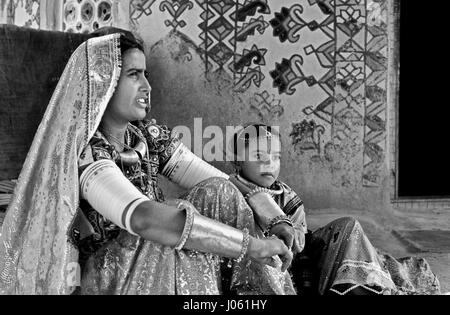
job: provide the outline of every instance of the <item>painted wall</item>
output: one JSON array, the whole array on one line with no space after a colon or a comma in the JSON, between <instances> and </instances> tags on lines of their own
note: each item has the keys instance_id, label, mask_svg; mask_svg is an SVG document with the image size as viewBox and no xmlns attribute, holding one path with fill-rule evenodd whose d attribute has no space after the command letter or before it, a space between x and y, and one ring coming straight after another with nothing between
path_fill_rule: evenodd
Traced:
<instances>
[{"instance_id":1,"label":"painted wall","mask_svg":"<svg viewBox=\"0 0 450 315\"><path fill-rule=\"evenodd\" d=\"M389 61L388 26L392 0L142 0L106 1L112 5L110 24L130 29L144 40L148 53L148 64L151 75L153 115L159 122L170 126L185 125L193 130L194 118L201 117L204 128L209 125L238 125L251 121L260 121L281 126L284 154L281 178L298 191L309 208L339 208L343 209L380 210L390 208L391 179L388 138L388 112L393 111L388 106L388 67ZM68 30L67 25L75 25L72 31L86 31L95 27L93 20L105 17L104 11L98 9L100 1L85 1L61 0L56 15L62 14L61 22L55 24L54 29ZM0 7L0 23L6 17L11 21L13 5L26 11L40 3L44 18L49 18L48 1L2 0ZM226 171L231 171L230 165L221 161L213 164ZM84 8L92 4L92 19ZM38 21L39 17L31 17L30 21ZM43 11L43 1L48 8ZM81 21L81 27L75 27Z\"/></svg>"},{"instance_id":2,"label":"painted wall","mask_svg":"<svg viewBox=\"0 0 450 315\"><path fill-rule=\"evenodd\" d=\"M133 0L130 7L131 28L142 37L149 50L148 54L151 77L153 105L152 114L160 121L173 126L181 124L193 127L193 117L203 117L203 125L238 125L250 121L262 121L280 126L283 134L284 156L281 177L301 194L310 208L323 208L382 209L389 206L389 181L387 140L388 0L339 0L333 1L303 0L261 1L239 0L151 1ZM216 163L220 168L229 169L227 165Z\"/></svg>"}]
</instances>

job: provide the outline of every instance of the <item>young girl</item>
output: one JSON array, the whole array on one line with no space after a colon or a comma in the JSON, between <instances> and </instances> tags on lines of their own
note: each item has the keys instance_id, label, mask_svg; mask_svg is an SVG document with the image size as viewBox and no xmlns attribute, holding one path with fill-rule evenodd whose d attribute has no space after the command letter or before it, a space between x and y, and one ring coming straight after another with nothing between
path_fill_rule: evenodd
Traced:
<instances>
[{"instance_id":1,"label":"young girl","mask_svg":"<svg viewBox=\"0 0 450 315\"><path fill-rule=\"evenodd\" d=\"M253 124L246 127L234 135L234 143L235 163L236 173L232 175L232 181L248 194L253 190L259 187L264 188L265 192L269 193L282 211L278 210L278 218L272 222L265 222L269 219L261 213L255 212L256 216L257 222L263 232L267 234L274 234L283 239L294 252L301 252L304 246L307 229L303 204L302 200L298 196L286 183L278 180L281 165L281 143L279 134L269 126L260 124ZM271 223L270 231L264 231L265 226L269 223Z\"/></svg>"},{"instance_id":2,"label":"young girl","mask_svg":"<svg viewBox=\"0 0 450 315\"><path fill-rule=\"evenodd\" d=\"M235 184L244 195L252 210L259 230L258 237L274 235L283 240L296 256L290 269L291 274L299 294L385 294L440 294L439 282L424 259L412 257L403 258L398 260L389 255L379 253L371 244L358 221L348 217L338 219L311 233L307 228L303 203L297 194L285 183L278 179L281 165L281 141L279 131L264 124L249 124L235 134L231 148L234 153L236 173L230 176L230 180Z\"/></svg>"}]
</instances>

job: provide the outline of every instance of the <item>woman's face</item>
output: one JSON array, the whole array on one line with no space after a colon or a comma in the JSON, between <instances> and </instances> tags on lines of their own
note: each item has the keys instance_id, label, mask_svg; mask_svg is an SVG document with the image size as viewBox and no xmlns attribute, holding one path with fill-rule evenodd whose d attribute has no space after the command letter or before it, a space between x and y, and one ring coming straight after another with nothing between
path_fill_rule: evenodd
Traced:
<instances>
[{"instance_id":1,"label":"woman's face","mask_svg":"<svg viewBox=\"0 0 450 315\"><path fill-rule=\"evenodd\" d=\"M278 137L273 136L269 141L267 138L254 138L250 139L248 144L245 149L245 160L241 162L241 173L245 178L262 187L268 187L272 185L278 177L280 170L281 148L281 143Z\"/></svg>"},{"instance_id":2,"label":"woman's face","mask_svg":"<svg viewBox=\"0 0 450 315\"><path fill-rule=\"evenodd\" d=\"M146 68L145 55L141 50L133 48L126 51L122 57L122 71L114 94L109 103L105 113L107 116L119 123L145 119L147 113L150 109L150 95L151 87L145 76Z\"/></svg>"}]
</instances>

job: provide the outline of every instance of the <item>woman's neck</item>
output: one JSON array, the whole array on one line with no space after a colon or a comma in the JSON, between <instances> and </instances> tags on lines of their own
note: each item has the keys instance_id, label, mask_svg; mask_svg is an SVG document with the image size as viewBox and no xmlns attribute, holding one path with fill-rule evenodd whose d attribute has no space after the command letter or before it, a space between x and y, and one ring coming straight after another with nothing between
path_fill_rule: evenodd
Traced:
<instances>
[{"instance_id":1,"label":"woman's neck","mask_svg":"<svg viewBox=\"0 0 450 315\"><path fill-rule=\"evenodd\" d=\"M100 126L100 130L109 141L109 142L113 144L119 152L124 150L125 137L126 129L127 131L128 122L117 122L113 120L107 119L103 119Z\"/></svg>"}]
</instances>

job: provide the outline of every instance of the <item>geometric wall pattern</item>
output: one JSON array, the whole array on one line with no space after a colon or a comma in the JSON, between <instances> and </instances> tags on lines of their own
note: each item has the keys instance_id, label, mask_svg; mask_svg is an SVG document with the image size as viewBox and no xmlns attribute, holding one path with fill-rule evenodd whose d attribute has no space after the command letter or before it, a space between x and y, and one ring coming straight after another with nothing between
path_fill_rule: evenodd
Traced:
<instances>
[{"instance_id":1,"label":"geometric wall pattern","mask_svg":"<svg viewBox=\"0 0 450 315\"><path fill-rule=\"evenodd\" d=\"M325 159L330 150L339 152L341 161L340 171L336 173L335 185L350 186L358 175L358 185L379 187L381 180L381 169L386 157L387 61L387 0L220 0L132 0L130 4L130 15L133 28L139 32L139 22L148 19L165 26L158 28L159 39L170 32L179 32L191 40L201 52L206 76L217 71L228 74L234 81L233 93L254 93L250 106L262 120L269 121L286 113L297 113L291 119L290 134L294 150L315 159Z\"/></svg>"}]
</instances>

